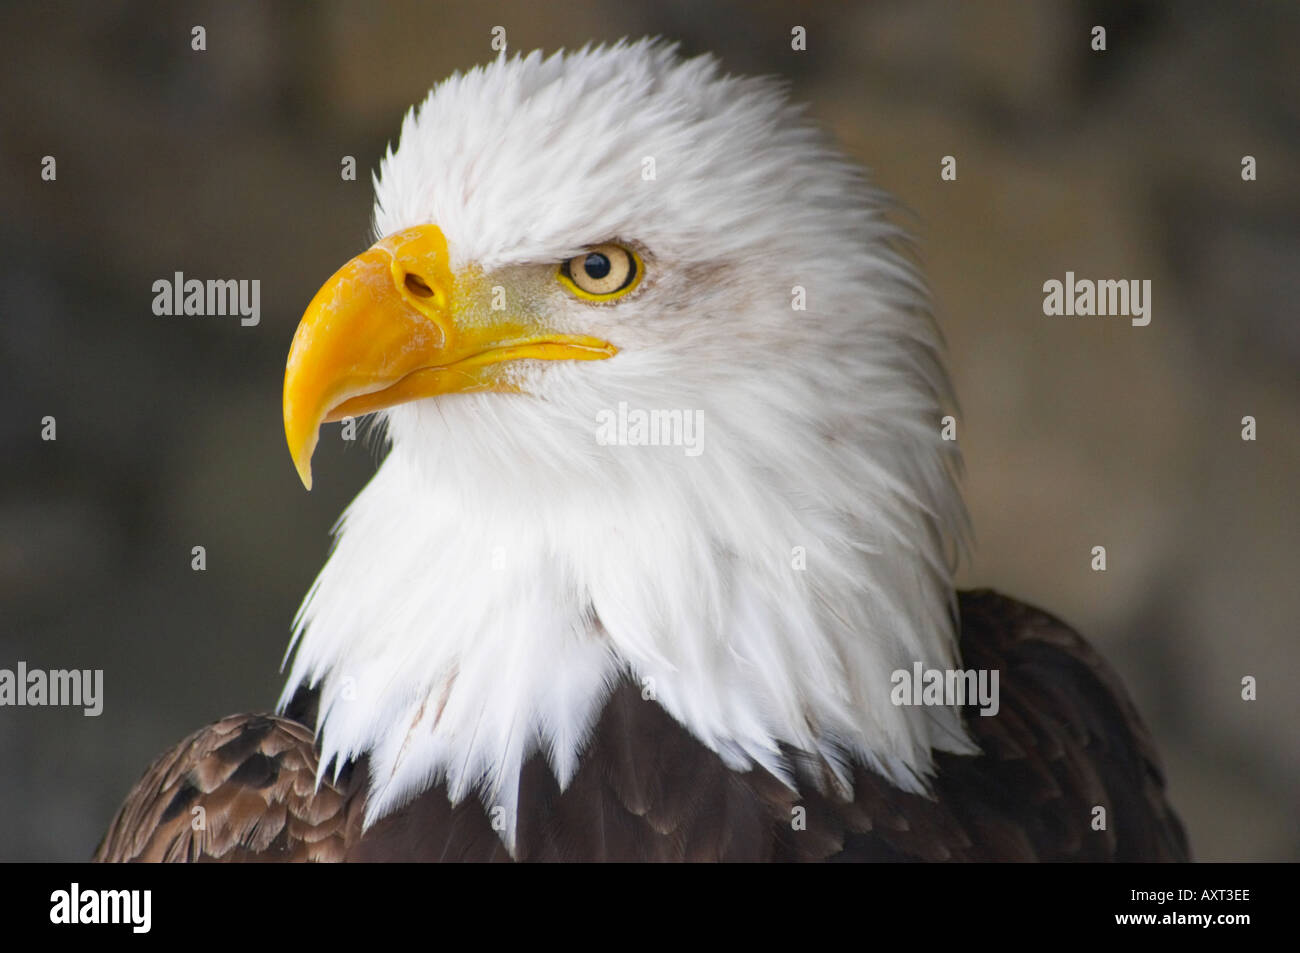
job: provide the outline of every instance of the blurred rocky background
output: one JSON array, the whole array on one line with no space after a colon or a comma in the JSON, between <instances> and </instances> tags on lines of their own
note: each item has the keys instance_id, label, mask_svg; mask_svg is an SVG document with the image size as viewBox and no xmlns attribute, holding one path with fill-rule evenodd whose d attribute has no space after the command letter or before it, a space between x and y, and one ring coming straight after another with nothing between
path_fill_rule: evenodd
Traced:
<instances>
[{"instance_id":1,"label":"blurred rocky background","mask_svg":"<svg viewBox=\"0 0 1300 953\"><path fill-rule=\"evenodd\" d=\"M1300 858L1297 622L1300 297L1300 7L1291 2L881 2L873 4L585 1L481 3L10 3L0 7L0 666L104 668L106 701L101 718L59 709L0 708L0 860L87 858L123 795L155 755L210 719L275 703L291 617L327 553L329 526L371 472L379 449L324 435L313 494L301 491L284 445L279 411L283 360L299 315L325 276L369 243L370 176L405 110L442 76L490 58L491 28L504 25L511 49L554 48L652 33L679 39L687 52L715 51L732 71L777 73L911 211L963 405L959 425L978 548L961 581L994 586L1060 614L1096 642L1120 671L1153 729L1200 860ZM1143 329L1117 318L1045 318L1042 284L1071 270L1081 277L1151 279L1154 320ZM174 274L261 279L262 323L154 316L152 282ZM1108 572L1090 570L1092 546L1107 546ZM1092 26L1107 27L1107 52L1090 50ZM340 179L342 156L357 157L358 181ZM1258 419L1258 441L1241 441L1242 416ZM957 158L958 180L940 181L942 156ZM207 547L207 572L191 571L192 546ZM1258 701L1240 700L1244 675L1258 678ZM1258 181L1241 180L1242 156L1256 156ZM791 50L792 26L807 28L807 51ZM44 416L57 418L57 442L40 440ZM57 181L40 179L44 155L57 158ZM191 50L192 26L206 27L206 52Z\"/></svg>"}]
</instances>

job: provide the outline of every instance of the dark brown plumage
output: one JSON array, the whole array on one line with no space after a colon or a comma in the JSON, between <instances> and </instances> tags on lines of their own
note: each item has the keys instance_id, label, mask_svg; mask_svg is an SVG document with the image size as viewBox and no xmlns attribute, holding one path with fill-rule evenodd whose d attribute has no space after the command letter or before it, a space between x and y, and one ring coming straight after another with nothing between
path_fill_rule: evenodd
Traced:
<instances>
[{"instance_id":1,"label":"dark brown plumage","mask_svg":"<svg viewBox=\"0 0 1300 953\"><path fill-rule=\"evenodd\" d=\"M969 708L967 722L983 756L938 755L932 798L903 792L876 774L858 768L853 799L838 798L823 780L824 768L790 752L800 783L799 796L766 771L734 772L628 681L615 688L570 785L561 793L543 757L533 756L519 782L518 860L794 861L799 860L1187 860L1188 848L1181 825L1166 801L1158 760L1146 730L1116 675L1082 638L1055 618L989 590L959 593L963 665L1000 671L1001 706L997 716L982 717ZM289 716L236 715L200 731L154 763L120 808L94 858L100 861L156 860L489 861L510 859L484 807L473 797L453 807L439 785L362 832L367 767L363 759L315 791L312 699L298 699ZM1092 829L1094 807L1106 808L1106 830ZM196 807L206 814L206 830L193 830ZM792 822L800 806L807 822L801 830Z\"/></svg>"}]
</instances>

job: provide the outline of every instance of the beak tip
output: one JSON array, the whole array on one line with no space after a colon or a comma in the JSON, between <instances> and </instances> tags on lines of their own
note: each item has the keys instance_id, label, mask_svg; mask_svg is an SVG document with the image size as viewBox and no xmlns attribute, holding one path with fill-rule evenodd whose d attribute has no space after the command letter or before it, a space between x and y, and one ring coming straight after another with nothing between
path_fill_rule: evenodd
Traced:
<instances>
[{"instance_id":1,"label":"beak tip","mask_svg":"<svg viewBox=\"0 0 1300 953\"><path fill-rule=\"evenodd\" d=\"M295 433L292 427L286 426L290 455L295 469L299 478L306 490L310 491L313 485L311 463L318 437L318 429L313 429L307 436L299 435L295 440Z\"/></svg>"}]
</instances>

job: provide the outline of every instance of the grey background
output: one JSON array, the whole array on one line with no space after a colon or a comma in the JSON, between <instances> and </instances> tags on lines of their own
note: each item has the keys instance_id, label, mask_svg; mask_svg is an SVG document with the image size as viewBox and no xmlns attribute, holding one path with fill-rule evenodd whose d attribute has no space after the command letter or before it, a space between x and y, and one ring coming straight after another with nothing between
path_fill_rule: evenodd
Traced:
<instances>
[{"instance_id":1,"label":"grey background","mask_svg":"<svg viewBox=\"0 0 1300 953\"><path fill-rule=\"evenodd\" d=\"M0 447L0 666L104 668L107 706L99 719L59 709L0 709L0 860L87 858L124 793L156 754L205 721L274 703L291 616L327 553L329 526L372 469L377 449L324 435L310 496L299 487L284 445L279 408L284 355L301 310L332 270L369 243L370 172L408 106L448 72L489 59L490 28L502 24L517 51L656 32L719 54L732 71L782 74L849 151L912 210L963 408L959 426L978 547L962 583L989 584L1058 613L1095 641L1122 673L1164 752L1172 793L1200 859L1296 859L1300 739L1296 719L1300 323L1300 72L1294 67L1300 12L1296 4L1076 2L793 4L571 2L567 3L9 4L0 9ZM1113 319L1044 317L1041 284L1070 270L1082 277L1152 279L1154 318L1146 329ZM262 324L243 329L235 318L154 317L151 283L174 273L262 280ZM1108 26L1109 51L1089 50L1091 25ZM940 182L940 157L957 156L959 180ZM1091 572L1089 550L1106 545L1110 570ZM790 51L790 27L808 28L808 52ZM1259 419L1257 443L1239 439L1242 415ZM1240 180L1242 155L1258 157L1259 181ZM341 156L357 157L359 181L340 181ZM1259 678L1259 700L1240 700L1241 676ZM57 156L58 181L40 181L40 158ZM208 571L190 571L190 547L207 547ZM57 417L58 442L39 440L42 416ZM190 51L192 25L207 27L207 52Z\"/></svg>"}]
</instances>

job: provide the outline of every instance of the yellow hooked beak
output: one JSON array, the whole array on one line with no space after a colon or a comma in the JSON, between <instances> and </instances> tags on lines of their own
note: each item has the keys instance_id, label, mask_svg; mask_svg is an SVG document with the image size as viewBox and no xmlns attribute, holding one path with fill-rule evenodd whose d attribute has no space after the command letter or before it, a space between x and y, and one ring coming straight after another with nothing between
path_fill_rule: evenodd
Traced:
<instances>
[{"instance_id":1,"label":"yellow hooked beak","mask_svg":"<svg viewBox=\"0 0 1300 953\"><path fill-rule=\"evenodd\" d=\"M360 415L416 399L457 392L518 390L498 365L514 360L595 360L613 356L618 349L598 338L549 333L537 319L483 306L474 293L483 281L451 274L445 237L437 226L427 225L404 230L379 242L338 270L315 295L298 326L287 360L283 399L284 424L291 457L306 489L312 485L310 464L321 423Z\"/></svg>"}]
</instances>

